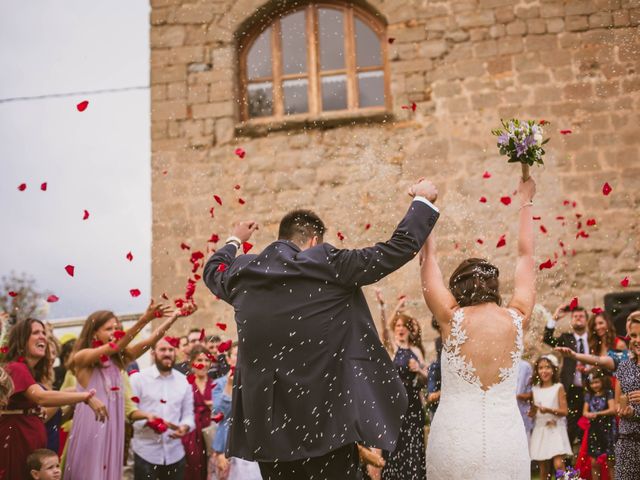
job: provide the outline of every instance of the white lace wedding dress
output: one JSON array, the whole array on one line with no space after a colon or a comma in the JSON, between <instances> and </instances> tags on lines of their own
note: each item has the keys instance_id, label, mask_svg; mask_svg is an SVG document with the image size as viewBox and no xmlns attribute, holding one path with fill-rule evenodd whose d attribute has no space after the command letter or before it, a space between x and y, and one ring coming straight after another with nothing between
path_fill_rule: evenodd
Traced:
<instances>
[{"instance_id":1,"label":"white lace wedding dress","mask_svg":"<svg viewBox=\"0 0 640 480\"><path fill-rule=\"evenodd\" d=\"M516 401L517 367L523 351L522 317L513 310L508 310L517 329L515 345L511 354L512 364L511 368L501 368L498 382L485 389L481 383L472 364L461 352L461 347L468 338L463 326L464 312L460 307L453 316L450 335L443 345L441 364L442 376L441 399L429 433L427 452L427 480L502 480L530 480L530 460L526 432Z\"/></svg>"}]
</instances>

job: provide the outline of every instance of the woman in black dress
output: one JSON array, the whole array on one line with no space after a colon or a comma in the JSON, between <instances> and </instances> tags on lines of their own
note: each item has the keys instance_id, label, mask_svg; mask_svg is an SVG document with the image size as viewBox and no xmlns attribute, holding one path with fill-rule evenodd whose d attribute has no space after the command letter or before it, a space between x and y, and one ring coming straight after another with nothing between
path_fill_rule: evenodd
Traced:
<instances>
[{"instance_id":1,"label":"woman in black dress","mask_svg":"<svg viewBox=\"0 0 640 480\"><path fill-rule=\"evenodd\" d=\"M425 416L420 396L420 392L426 384L426 368L422 343L420 327L416 319L402 311L405 301L405 297L400 297L399 302L387 325L384 310L384 301L379 290L376 290L377 297L380 304L383 327L383 342L394 362L406 389L409 402L407 410L404 415L403 422L395 451L384 455L386 462L381 475L382 480L407 480L418 479L422 480L426 477L424 432Z\"/></svg>"}]
</instances>

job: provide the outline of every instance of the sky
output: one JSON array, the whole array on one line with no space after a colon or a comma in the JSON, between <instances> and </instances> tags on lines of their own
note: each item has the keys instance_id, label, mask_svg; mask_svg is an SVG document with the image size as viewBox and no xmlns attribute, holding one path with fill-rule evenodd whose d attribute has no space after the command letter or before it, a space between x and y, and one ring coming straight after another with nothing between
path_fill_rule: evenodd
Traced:
<instances>
[{"instance_id":1,"label":"sky","mask_svg":"<svg viewBox=\"0 0 640 480\"><path fill-rule=\"evenodd\" d=\"M84 94L65 97L6 102L1 99L130 87L147 87L149 83L149 4L147 0L111 0L104 2L81 0L40 0L36 2L20 0L0 0L0 277L12 272L26 273L35 278L38 288L57 295L61 300L50 305L49 319L85 316L98 309L109 309L119 313L133 313L143 311L149 298L150 286L151 213L149 88L102 94ZM84 112L79 112L75 106L84 99L90 103ZM64 271L67 264L76 267L73 279ZM129 289L139 289L142 295L133 299ZM27 190L20 192L17 186L27 183ZM134 258L130 263L125 257L130 250ZM47 182L47 191L39 190L42 182ZM83 220L84 209L89 211L89 219Z\"/></svg>"}]
</instances>

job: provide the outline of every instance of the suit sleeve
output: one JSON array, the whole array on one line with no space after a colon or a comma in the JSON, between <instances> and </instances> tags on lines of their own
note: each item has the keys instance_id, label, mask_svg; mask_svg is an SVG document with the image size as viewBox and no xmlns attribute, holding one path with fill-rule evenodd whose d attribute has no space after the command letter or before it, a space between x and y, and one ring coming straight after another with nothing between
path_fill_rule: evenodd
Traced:
<instances>
[{"instance_id":1,"label":"suit sleeve","mask_svg":"<svg viewBox=\"0 0 640 480\"><path fill-rule=\"evenodd\" d=\"M228 303L230 303L229 294L227 288L231 265L235 259L237 248L232 244L228 244L215 252L208 260L204 268L203 279L208 288L218 297Z\"/></svg>"},{"instance_id":2,"label":"suit sleeve","mask_svg":"<svg viewBox=\"0 0 640 480\"><path fill-rule=\"evenodd\" d=\"M407 213L397 227L389 241L378 243L371 247L353 250L343 250L332 248L329 252L329 259L336 271L336 278L339 283L349 287L359 287L377 282L413 259L422 247L438 218L440 214L425 203L418 201L413 201Z\"/></svg>"},{"instance_id":3,"label":"suit sleeve","mask_svg":"<svg viewBox=\"0 0 640 480\"><path fill-rule=\"evenodd\" d=\"M551 347L561 346L563 345L559 345L559 338L555 337L554 334L555 329L545 327L543 339L543 342Z\"/></svg>"}]
</instances>

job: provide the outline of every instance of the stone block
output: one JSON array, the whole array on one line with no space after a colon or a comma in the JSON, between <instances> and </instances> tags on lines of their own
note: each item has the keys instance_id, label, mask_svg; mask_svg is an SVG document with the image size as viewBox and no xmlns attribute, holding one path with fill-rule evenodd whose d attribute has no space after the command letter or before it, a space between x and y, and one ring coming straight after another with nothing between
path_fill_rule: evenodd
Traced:
<instances>
[{"instance_id":1,"label":"stone block","mask_svg":"<svg viewBox=\"0 0 640 480\"><path fill-rule=\"evenodd\" d=\"M215 10L221 10L220 7L216 8L217 4L209 2L204 3L189 3L181 5L179 8L173 9L169 18L169 23L180 24L205 24L210 22L214 19L214 14L223 12Z\"/></svg>"},{"instance_id":2,"label":"stone block","mask_svg":"<svg viewBox=\"0 0 640 480\"><path fill-rule=\"evenodd\" d=\"M540 16L540 10L538 6L532 5L534 6L517 6L515 9L515 13L516 17L523 19L529 19L536 18Z\"/></svg>"},{"instance_id":3,"label":"stone block","mask_svg":"<svg viewBox=\"0 0 640 480\"><path fill-rule=\"evenodd\" d=\"M186 80L186 66L182 65L174 65L176 66L152 67L151 70L151 85L156 84L177 82Z\"/></svg>"},{"instance_id":4,"label":"stone block","mask_svg":"<svg viewBox=\"0 0 640 480\"><path fill-rule=\"evenodd\" d=\"M500 8L495 11L495 17L497 22L503 24L509 23L515 19L515 15L513 7L503 7L505 8Z\"/></svg>"},{"instance_id":5,"label":"stone block","mask_svg":"<svg viewBox=\"0 0 640 480\"><path fill-rule=\"evenodd\" d=\"M546 28L549 33L558 33L564 31L564 19L562 18L557 17L555 18L550 18L546 20Z\"/></svg>"},{"instance_id":6,"label":"stone block","mask_svg":"<svg viewBox=\"0 0 640 480\"><path fill-rule=\"evenodd\" d=\"M541 51L558 50L558 39L556 35L546 34L548 35L529 36L525 38L525 50L530 51Z\"/></svg>"},{"instance_id":7,"label":"stone block","mask_svg":"<svg viewBox=\"0 0 640 480\"><path fill-rule=\"evenodd\" d=\"M522 20L519 19L514 21L507 24L506 29L508 35L521 36L525 34L527 30L526 23Z\"/></svg>"},{"instance_id":8,"label":"stone block","mask_svg":"<svg viewBox=\"0 0 640 480\"><path fill-rule=\"evenodd\" d=\"M630 15L628 10L619 10L612 13L614 27L630 26Z\"/></svg>"},{"instance_id":9,"label":"stone block","mask_svg":"<svg viewBox=\"0 0 640 480\"><path fill-rule=\"evenodd\" d=\"M205 84L197 84L193 85L189 85L188 92L188 100L190 104L207 103L209 99L208 100L208 96L209 86Z\"/></svg>"},{"instance_id":10,"label":"stone block","mask_svg":"<svg viewBox=\"0 0 640 480\"><path fill-rule=\"evenodd\" d=\"M192 115L194 119L207 118L216 118L228 116L232 116L234 113L234 103L229 101L227 102L219 102L203 104L197 104L192 106Z\"/></svg>"},{"instance_id":11,"label":"stone block","mask_svg":"<svg viewBox=\"0 0 640 480\"><path fill-rule=\"evenodd\" d=\"M175 82L167 85L167 96L169 100L173 100L182 99L186 98L187 92L186 82Z\"/></svg>"},{"instance_id":12,"label":"stone block","mask_svg":"<svg viewBox=\"0 0 640 480\"><path fill-rule=\"evenodd\" d=\"M489 10L481 10L483 11L478 11L459 14L456 18L458 25L463 28L483 27L487 27L492 26L495 22L495 16L493 11Z\"/></svg>"},{"instance_id":13,"label":"stone block","mask_svg":"<svg viewBox=\"0 0 640 480\"><path fill-rule=\"evenodd\" d=\"M229 117L224 117L222 118L218 118L215 123L215 134L218 144L226 144L234 140L235 136L235 128L233 118Z\"/></svg>"},{"instance_id":14,"label":"stone block","mask_svg":"<svg viewBox=\"0 0 640 480\"><path fill-rule=\"evenodd\" d=\"M420 56L433 59L439 57L443 55L447 52L448 48L447 42L444 40L438 40L436 41L432 41L422 42L419 47L419 54Z\"/></svg>"},{"instance_id":15,"label":"stone block","mask_svg":"<svg viewBox=\"0 0 640 480\"><path fill-rule=\"evenodd\" d=\"M536 18L526 20L528 34L542 34L546 33L546 23L544 19Z\"/></svg>"},{"instance_id":16,"label":"stone block","mask_svg":"<svg viewBox=\"0 0 640 480\"><path fill-rule=\"evenodd\" d=\"M514 56L514 67L516 71L521 72L530 71L534 71L540 69L540 54L537 52L529 52Z\"/></svg>"},{"instance_id":17,"label":"stone block","mask_svg":"<svg viewBox=\"0 0 640 480\"><path fill-rule=\"evenodd\" d=\"M501 24L498 24L493 26L489 28L489 36L494 39L500 38L505 36L506 34L506 29L505 25Z\"/></svg>"},{"instance_id":18,"label":"stone block","mask_svg":"<svg viewBox=\"0 0 640 480\"><path fill-rule=\"evenodd\" d=\"M591 83L578 83L576 84L570 84L564 87L563 91L565 99L568 100L586 101L590 97L593 95L593 87Z\"/></svg>"},{"instance_id":19,"label":"stone block","mask_svg":"<svg viewBox=\"0 0 640 480\"><path fill-rule=\"evenodd\" d=\"M519 73L518 78L521 84L526 85L544 84L550 82L550 76L545 72L524 72L520 74Z\"/></svg>"},{"instance_id":20,"label":"stone block","mask_svg":"<svg viewBox=\"0 0 640 480\"><path fill-rule=\"evenodd\" d=\"M565 29L568 31L584 31L589 28L588 19L589 18L585 15L581 16L567 16L565 19Z\"/></svg>"},{"instance_id":21,"label":"stone block","mask_svg":"<svg viewBox=\"0 0 640 480\"><path fill-rule=\"evenodd\" d=\"M590 28L605 28L613 25L613 18L610 12L599 12L594 14L590 15L588 19Z\"/></svg>"},{"instance_id":22,"label":"stone block","mask_svg":"<svg viewBox=\"0 0 640 480\"><path fill-rule=\"evenodd\" d=\"M504 39L498 43L498 53L501 55L506 55L519 53L524 50L524 42L522 37L512 37L508 39L509 40Z\"/></svg>"},{"instance_id":23,"label":"stone block","mask_svg":"<svg viewBox=\"0 0 640 480\"><path fill-rule=\"evenodd\" d=\"M184 26L174 25L168 26L152 26L150 30L150 44L151 48L158 48L177 47L183 45L186 37L186 32Z\"/></svg>"},{"instance_id":24,"label":"stone block","mask_svg":"<svg viewBox=\"0 0 640 480\"><path fill-rule=\"evenodd\" d=\"M596 12L597 10L596 3L592 0L568 0L565 4L565 14L568 16L584 15L588 15Z\"/></svg>"},{"instance_id":25,"label":"stone block","mask_svg":"<svg viewBox=\"0 0 640 480\"><path fill-rule=\"evenodd\" d=\"M565 13L565 7L563 2L557 2L553 3L546 3L541 7L540 12L540 16L543 18L564 17Z\"/></svg>"},{"instance_id":26,"label":"stone block","mask_svg":"<svg viewBox=\"0 0 640 480\"><path fill-rule=\"evenodd\" d=\"M494 56L498 54L497 41L495 40L489 40L487 41L481 42L474 45L473 51L475 57L480 58L484 58Z\"/></svg>"},{"instance_id":27,"label":"stone block","mask_svg":"<svg viewBox=\"0 0 640 480\"><path fill-rule=\"evenodd\" d=\"M480 27L474 28L469 29L470 39L471 43L481 42L485 40L489 39L489 29L486 27Z\"/></svg>"},{"instance_id":28,"label":"stone block","mask_svg":"<svg viewBox=\"0 0 640 480\"><path fill-rule=\"evenodd\" d=\"M513 71L512 70L513 68L512 56L500 56L493 59L490 59L487 63L487 70L490 75L498 75Z\"/></svg>"}]
</instances>

